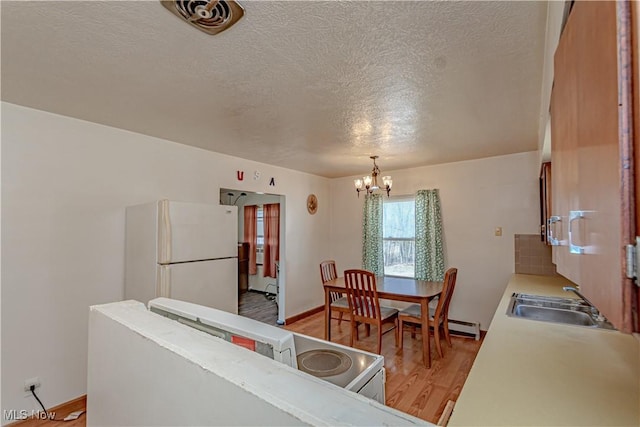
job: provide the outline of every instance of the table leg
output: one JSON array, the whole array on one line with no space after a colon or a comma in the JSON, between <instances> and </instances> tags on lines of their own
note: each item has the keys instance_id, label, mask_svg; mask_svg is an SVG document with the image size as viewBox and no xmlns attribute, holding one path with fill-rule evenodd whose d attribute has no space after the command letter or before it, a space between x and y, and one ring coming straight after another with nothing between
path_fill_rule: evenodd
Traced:
<instances>
[{"instance_id":1,"label":"table leg","mask_svg":"<svg viewBox=\"0 0 640 427\"><path fill-rule=\"evenodd\" d=\"M331 339L331 328L330 303L329 292L325 287L325 305L324 309L325 321L325 328L324 339L328 341L332 340Z\"/></svg>"},{"instance_id":2,"label":"table leg","mask_svg":"<svg viewBox=\"0 0 640 427\"><path fill-rule=\"evenodd\" d=\"M421 321L422 333L423 355L423 361L426 367L431 368L430 343L429 318L428 299L422 299L421 304Z\"/></svg>"}]
</instances>

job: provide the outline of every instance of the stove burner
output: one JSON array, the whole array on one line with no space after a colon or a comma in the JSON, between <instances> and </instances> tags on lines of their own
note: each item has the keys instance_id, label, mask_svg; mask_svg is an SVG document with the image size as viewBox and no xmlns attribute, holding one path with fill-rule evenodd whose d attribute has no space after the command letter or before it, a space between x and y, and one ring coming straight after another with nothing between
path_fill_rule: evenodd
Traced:
<instances>
[{"instance_id":1,"label":"stove burner","mask_svg":"<svg viewBox=\"0 0 640 427\"><path fill-rule=\"evenodd\" d=\"M337 375L344 373L351 367L352 361L349 355L338 351L326 349L316 349L302 353L297 356L298 368L302 371L317 377L325 377Z\"/></svg>"}]
</instances>

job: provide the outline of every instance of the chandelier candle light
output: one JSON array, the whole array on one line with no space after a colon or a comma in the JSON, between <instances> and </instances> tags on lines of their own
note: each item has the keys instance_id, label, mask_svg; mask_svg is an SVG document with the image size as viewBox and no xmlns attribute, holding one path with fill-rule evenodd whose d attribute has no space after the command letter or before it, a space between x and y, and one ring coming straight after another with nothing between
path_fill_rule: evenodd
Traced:
<instances>
[{"instance_id":1,"label":"chandelier candle light","mask_svg":"<svg viewBox=\"0 0 640 427\"><path fill-rule=\"evenodd\" d=\"M381 188L378 183L377 179L380 171L376 163L377 156L369 156L373 161L373 168L370 176L365 176L361 179L359 178L354 180L355 187L359 198L360 191L365 191L369 194L371 194L376 190ZM392 180L390 176L383 176L382 179L384 188L386 191L388 198L390 193L392 185Z\"/></svg>"}]
</instances>

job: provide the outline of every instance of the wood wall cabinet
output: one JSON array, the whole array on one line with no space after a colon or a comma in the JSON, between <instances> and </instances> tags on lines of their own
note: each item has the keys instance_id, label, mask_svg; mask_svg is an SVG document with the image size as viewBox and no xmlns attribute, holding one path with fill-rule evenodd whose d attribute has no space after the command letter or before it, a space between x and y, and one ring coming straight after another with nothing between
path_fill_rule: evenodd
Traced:
<instances>
[{"instance_id":1,"label":"wood wall cabinet","mask_svg":"<svg viewBox=\"0 0 640 427\"><path fill-rule=\"evenodd\" d=\"M540 230L541 240L547 244L551 244L548 238L553 238L553 233L555 230L555 225L550 223L552 215L552 202L551 198L552 193L551 184L551 162L542 163L539 181L540 183Z\"/></svg>"},{"instance_id":2,"label":"wood wall cabinet","mask_svg":"<svg viewBox=\"0 0 640 427\"><path fill-rule=\"evenodd\" d=\"M630 70L629 3L613 2L575 2L555 53L554 82L551 105L552 147L552 213L562 218L556 232L560 235L559 245L553 247L553 258L559 273L579 285L581 290L618 329L627 332L637 331L637 288L625 275L626 267L625 247L635 235L635 218L631 208L633 186L629 187L633 161L622 155L631 143L630 126L624 122L632 113Z\"/></svg>"},{"instance_id":3,"label":"wood wall cabinet","mask_svg":"<svg viewBox=\"0 0 640 427\"><path fill-rule=\"evenodd\" d=\"M562 35L554 57L554 83L551 102L552 171L554 178L552 184L552 213L561 219L554 225L554 231L559 241L559 246L553 246L552 257L559 273L576 283L580 283L579 257L569 253L568 246L568 234L569 212L579 210L578 195L578 166L577 109L578 90L577 85L578 63L576 44L576 27L573 23L574 15L570 16Z\"/></svg>"}]
</instances>

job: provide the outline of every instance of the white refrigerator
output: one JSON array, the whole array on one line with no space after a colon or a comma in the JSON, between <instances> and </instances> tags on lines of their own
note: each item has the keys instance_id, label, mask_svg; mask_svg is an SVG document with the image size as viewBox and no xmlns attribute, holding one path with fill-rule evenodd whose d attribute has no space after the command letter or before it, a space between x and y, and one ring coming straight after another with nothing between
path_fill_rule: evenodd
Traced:
<instances>
[{"instance_id":1,"label":"white refrigerator","mask_svg":"<svg viewBox=\"0 0 640 427\"><path fill-rule=\"evenodd\" d=\"M238 302L237 265L237 207L161 200L156 202L126 207L125 299L132 299L145 303L156 297L165 297L199 304L237 314Z\"/></svg>"}]
</instances>

